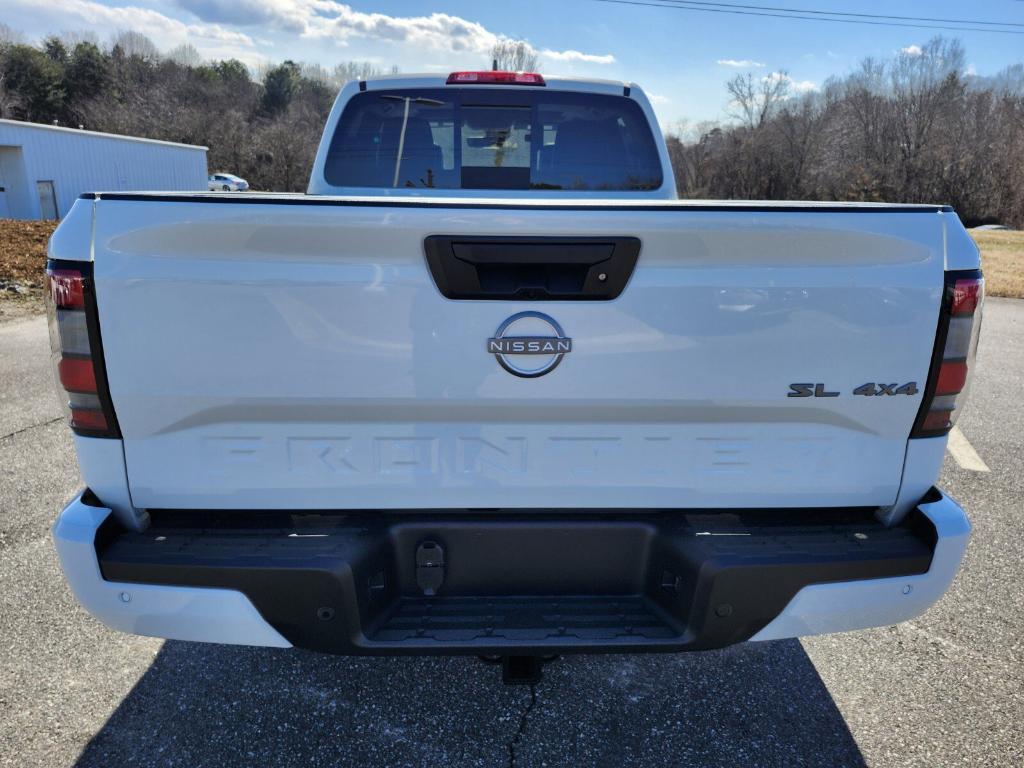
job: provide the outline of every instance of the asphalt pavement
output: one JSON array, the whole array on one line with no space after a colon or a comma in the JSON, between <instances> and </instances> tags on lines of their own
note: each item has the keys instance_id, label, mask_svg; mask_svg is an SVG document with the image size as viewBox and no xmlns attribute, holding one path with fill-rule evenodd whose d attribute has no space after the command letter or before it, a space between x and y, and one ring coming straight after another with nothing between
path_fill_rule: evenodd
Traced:
<instances>
[{"instance_id":1,"label":"asphalt pavement","mask_svg":"<svg viewBox=\"0 0 1024 768\"><path fill-rule=\"evenodd\" d=\"M990 299L986 308L979 369L960 429L991 472L967 471L948 456L940 484L967 508L976 527L963 570L943 600L921 618L898 626L824 637L737 646L720 651L674 655L569 657L555 661L535 688L502 686L497 669L467 658L350 659L297 651L192 644L123 635L106 629L77 606L62 579L48 532L55 515L80 484L70 439L53 392L43 317L0 323L0 766L390 766L1019 766L1024 765L1024 376L1024 301Z\"/></svg>"}]
</instances>

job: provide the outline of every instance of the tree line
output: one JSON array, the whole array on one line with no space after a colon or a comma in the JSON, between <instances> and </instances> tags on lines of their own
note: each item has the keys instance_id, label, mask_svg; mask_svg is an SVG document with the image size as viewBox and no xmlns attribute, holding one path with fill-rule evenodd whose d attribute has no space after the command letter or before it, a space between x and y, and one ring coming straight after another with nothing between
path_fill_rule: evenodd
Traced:
<instances>
[{"instance_id":1,"label":"tree line","mask_svg":"<svg viewBox=\"0 0 1024 768\"><path fill-rule=\"evenodd\" d=\"M680 196L689 198L851 200L952 203L967 223L1000 222L1024 228L1024 66L1017 64L990 78L968 74L964 50L957 40L937 38L885 60L867 59L851 74L829 80L818 90L801 93L785 72L738 75L726 85L731 119L727 122L672 126L666 137ZM344 62L331 69L290 61L252 71L239 60L206 61L188 44L163 53L144 35L127 31L103 46L90 35L63 34L30 46L0 24L0 116L208 146L209 168L243 175L255 189L290 191L304 190L322 129L338 89L347 80L383 74L371 63ZM505 41L490 53L500 68L533 69L527 45Z\"/></svg>"},{"instance_id":2,"label":"tree line","mask_svg":"<svg viewBox=\"0 0 1024 768\"><path fill-rule=\"evenodd\" d=\"M956 40L935 38L923 46L905 49L888 60L865 59L853 73L828 80L820 90L800 94L784 71L765 76L739 75L727 84L732 121L728 124L680 125L667 133L668 146L680 195L687 198L876 201L952 204L967 225L995 222L1024 228L1024 66L1018 63L987 79L968 73L963 46Z\"/></svg>"},{"instance_id":3,"label":"tree line","mask_svg":"<svg viewBox=\"0 0 1024 768\"><path fill-rule=\"evenodd\" d=\"M19 42L11 31L0 30L0 117L207 146L209 171L226 171L245 177L256 190L304 191L320 135L340 85L349 80L383 74L378 66L361 62L342 62L330 70L319 66L288 61L253 72L240 60L204 61L194 46L184 45L164 54L145 36L132 32L122 33L105 47L88 35L51 36L37 46Z\"/></svg>"}]
</instances>

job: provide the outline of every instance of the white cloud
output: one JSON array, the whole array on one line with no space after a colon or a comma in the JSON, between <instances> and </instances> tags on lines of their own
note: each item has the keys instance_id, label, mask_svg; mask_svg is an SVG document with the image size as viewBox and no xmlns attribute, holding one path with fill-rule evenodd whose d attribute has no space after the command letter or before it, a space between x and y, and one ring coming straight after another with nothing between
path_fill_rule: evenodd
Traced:
<instances>
[{"instance_id":1,"label":"white cloud","mask_svg":"<svg viewBox=\"0 0 1024 768\"><path fill-rule=\"evenodd\" d=\"M747 59L738 60L734 59L719 59L715 63L722 66L737 68L762 68L767 65L763 63Z\"/></svg>"},{"instance_id":2,"label":"white cloud","mask_svg":"<svg viewBox=\"0 0 1024 768\"><path fill-rule=\"evenodd\" d=\"M614 56L610 54L603 55L583 53L575 50L557 51L546 49L539 52L539 55L557 61L602 64L614 64L616 60Z\"/></svg>"},{"instance_id":3,"label":"white cloud","mask_svg":"<svg viewBox=\"0 0 1024 768\"><path fill-rule=\"evenodd\" d=\"M649 92L646 94L651 103L657 105L661 105L669 103L670 99L666 96L655 93Z\"/></svg>"},{"instance_id":4,"label":"white cloud","mask_svg":"<svg viewBox=\"0 0 1024 768\"><path fill-rule=\"evenodd\" d=\"M217 24L203 23L187 24L151 9L134 6L111 7L89 0L49 0L44 8L51 13L59 12L68 26L84 23L92 27L106 28L112 31L128 30L137 31L149 36L162 45L187 42L194 38L225 44L250 47L255 44L250 36ZM15 0L14 5L33 6L38 10L37 4Z\"/></svg>"},{"instance_id":5,"label":"white cloud","mask_svg":"<svg viewBox=\"0 0 1024 768\"><path fill-rule=\"evenodd\" d=\"M765 76L761 79L764 83L777 82L783 82L787 83L791 92L798 94L808 93L817 90L817 85L813 82L808 80L800 81L795 80L786 73L777 71Z\"/></svg>"},{"instance_id":6,"label":"white cloud","mask_svg":"<svg viewBox=\"0 0 1024 768\"><path fill-rule=\"evenodd\" d=\"M237 57L253 65L265 57L267 45L253 39L265 40L275 31L280 44L282 34L307 47L311 44L347 46L356 40L400 46L402 50L387 54L388 60L403 59L415 61L419 67L440 63L438 59L465 61L470 57L485 59L496 42L509 39L476 22L445 13L402 16L363 12L334 0L169 0L168 4L187 14L184 21L153 9L151 0L120 0L124 4L108 5L91 0L0 0L3 11L32 17L41 28L86 28L102 34L131 30L147 34L162 51L190 42L207 58ZM616 63L613 55L547 48L538 49L531 45L530 49L546 61L574 65L606 65Z\"/></svg>"},{"instance_id":7,"label":"white cloud","mask_svg":"<svg viewBox=\"0 0 1024 768\"><path fill-rule=\"evenodd\" d=\"M21 14L31 15L36 24L52 30L65 28L90 30L101 36L113 35L125 31L134 31L146 35L162 50L169 50L186 42L195 46L203 56L214 58L238 58L250 64L257 60L256 44L251 36L219 24L206 22L186 23L152 9L129 5L113 7L89 0L48 0L44 5L35 0L0 0L1 4L14 15Z\"/></svg>"},{"instance_id":8,"label":"white cloud","mask_svg":"<svg viewBox=\"0 0 1024 768\"><path fill-rule=\"evenodd\" d=\"M978 73L976 68L974 64L969 64L964 73L967 77L975 77Z\"/></svg>"},{"instance_id":9,"label":"white cloud","mask_svg":"<svg viewBox=\"0 0 1024 768\"><path fill-rule=\"evenodd\" d=\"M500 38L480 24L442 13L434 13L429 16L409 17L396 17L378 13L357 12L347 6L327 2L320 4L319 13L308 15L305 19L305 30L302 34L309 37L323 37L343 41L354 36L395 43L403 43L441 50L486 52Z\"/></svg>"},{"instance_id":10,"label":"white cloud","mask_svg":"<svg viewBox=\"0 0 1024 768\"><path fill-rule=\"evenodd\" d=\"M487 54L495 43L508 38L488 30L482 24L444 13L435 13L419 16L396 16L358 11L348 5L330 0L175 0L176 4L204 21L229 23L241 26L267 26L307 38L316 38L344 45L354 37L397 44L440 52ZM610 64L616 61L612 54L595 54L572 50L537 49L530 46L533 51L544 58L559 62L593 64Z\"/></svg>"},{"instance_id":11,"label":"white cloud","mask_svg":"<svg viewBox=\"0 0 1024 768\"><path fill-rule=\"evenodd\" d=\"M905 55L914 57L922 55L923 51L921 47L917 45L910 45L900 49L901 53L905 54Z\"/></svg>"}]
</instances>

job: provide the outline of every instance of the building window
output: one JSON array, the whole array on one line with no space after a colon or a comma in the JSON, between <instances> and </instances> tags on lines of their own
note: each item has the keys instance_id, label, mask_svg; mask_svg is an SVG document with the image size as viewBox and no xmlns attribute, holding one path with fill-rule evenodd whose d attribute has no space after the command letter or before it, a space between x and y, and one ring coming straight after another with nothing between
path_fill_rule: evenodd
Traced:
<instances>
[{"instance_id":1,"label":"building window","mask_svg":"<svg viewBox=\"0 0 1024 768\"><path fill-rule=\"evenodd\" d=\"M36 182L40 206L40 218L46 220L55 220L59 218L54 183L51 179Z\"/></svg>"}]
</instances>

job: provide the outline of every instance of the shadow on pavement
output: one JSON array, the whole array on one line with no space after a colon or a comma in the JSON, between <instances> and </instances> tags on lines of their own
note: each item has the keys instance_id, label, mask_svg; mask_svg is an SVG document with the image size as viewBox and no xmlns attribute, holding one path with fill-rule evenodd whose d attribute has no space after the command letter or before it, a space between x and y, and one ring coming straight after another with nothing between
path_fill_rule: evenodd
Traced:
<instances>
[{"instance_id":1,"label":"shadow on pavement","mask_svg":"<svg viewBox=\"0 0 1024 768\"><path fill-rule=\"evenodd\" d=\"M798 641L749 644L719 651L673 655L565 657L546 667L544 680L535 688L502 686L499 669L470 658L344 658L301 652L168 642L137 684L81 754L77 766L270 766L285 765L434 766L509 766L513 751L518 766L747 766L864 766L864 760L824 684Z\"/></svg>"}]
</instances>

